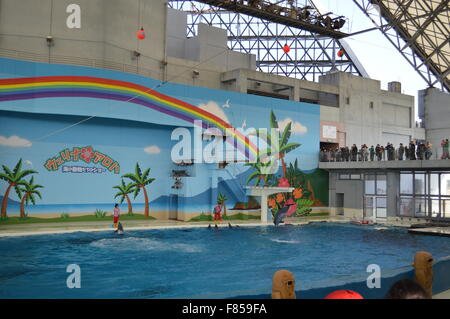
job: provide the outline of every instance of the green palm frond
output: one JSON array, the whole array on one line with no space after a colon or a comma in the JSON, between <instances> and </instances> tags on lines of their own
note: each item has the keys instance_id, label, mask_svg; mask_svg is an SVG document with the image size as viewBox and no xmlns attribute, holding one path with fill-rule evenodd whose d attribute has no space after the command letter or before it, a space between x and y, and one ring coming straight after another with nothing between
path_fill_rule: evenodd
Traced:
<instances>
[{"instance_id":1,"label":"green palm frond","mask_svg":"<svg viewBox=\"0 0 450 319\"><path fill-rule=\"evenodd\" d=\"M23 171L17 172L15 176L15 178L17 182L21 179L31 174L35 174L39 172L32 170L25 170Z\"/></svg>"},{"instance_id":2,"label":"green palm frond","mask_svg":"<svg viewBox=\"0 0 450 319\"><path fill-rule=\"evenodd\" d=\"M280 143L281 147L287 144L291 136L292 132L292 122L290 122L285 128L281 138Z\"/></svg>"},{"instance_id":3,"label":"green palm frond","mask_svg":"<svg viewBox=\"0 0 450 319\"><path fill-rule=\"evenodd\" d=\"M9 168L4 165L2 165L2 167L6 175L7 176L12 179L12 177L13 179L15 174L9 169Z\"/></svg>"},{"instance_id":4,"label":"green palm frond","mask_svg":"<svg viewBox=\"0 0 450 319\"><path fill-rule=\"evenodd\" d=\"M25 190L18 187L16 187L14 188L19 199L23 198L22 197L22 192L25 191Z\"/></svg>"},{"instance_id":5,"label":"green palm frond","mask_svg":"<svg viewBox=\"0 0 450 319\"><path fill-rule=\"evenodd\" d=\"M150 168L146 169L142 175L141 179L144 180L146 180L150 172Z\"/></svg>"},{"instance_id":6,"label":"green palm frond","mask_svg":"<svg viewBox=\"0 0 450 319\"><path fill-rule=\"evenodd\" d=\"M141 187L140 189L140 187L136 187L133 194L135 200L138 195L139 195Z\"/></svg>"},{"instance_id":7,"label":"green palm frond","mask_svg":"<svg viewBox=\"0 0 450 319\"><path fill-rule=\"evenodd\" d=\"M42 199L42 196L40 192L35 190L34 193L34 194L38 195L39 198Z\"/></svg>"},{"instance_id":8,"label":"green palm frond","mask_svg":"<svg viewBox=\"0 0 450 319\"><path fill-rule=\"evenodd\" d=\"M0 179L5 181L7 182L11 181L10 177L7 175L3 173L0 173Z\"/></svg>"},{"instance_id":9,"label":"green palm frond","mask_svg":"<svg viewBox=\"0 0 450 319\"><path fill-rule=\"evenodd\" d=\"M268 134L266 130L258 130L258 138L263 140L269 146L271 146L272 141L271 134Z\"/></svg>"},{"instance_id":10,"label":"green palm frond","mask_svg":"<svg viewBox=\"0 0 450 319\"><path fill-rule=\"evenodd\" d=\"M140 169L139 163L136 163L135 172L135 176L139 179L141 178L142 174L141 167Z\"/></svg>"},{"instance_id":11,"label":"green palm frond","mask_svg":"<svg viewBox=\"0 0 450 319\"><path fill-rule=\"evenodd\" d=\"M148 179L143 181L143 185L148 185L152 183L155 179L156 178L150 178Z\"/></svg>"},{"instance_id":12,"label":"green palm frond","mask_svg":"<svg viewBox=\"0 0 450 319\"><path fill-rule=\"evenodd\" d=\"M279 128L277 120L275 115L273 111L274 110L271 110L270 119L270 124L271 128Z\"/></svg>"},{"instance_id":13,"label":"green palm frond","mask_svg":"<svg viewBox=\"0 0 450 319\"><path fill-rule=\"evenodd\" d=\"M247 185L254 179L258 177L259 177L260 173L259 171L255 171L248 177L247 181ZM259 182L258 180L257 182Z\"/></svg>"},{"instance_id":14,"label":"green palm frond","mask_svg":"<svg viewBox=\"0 0 450 319\"><path fill-rule=\"evenodd\" d=\"M21 170L22 164L22 159L19 159L19 160L15 167L13 171L13 175L17 176L17 173Z\"/></svg>"},{"instance_id":15,"label":"green palm frond","mask_svg":"<svg viewBox=\"0 0 450 319\"><path fill-rule=\"evenodd\" d=\"M128 173L128 174L123 175L122 178L127 178L133 181L135 185L136 184L140 184L140 180L139 177L138 177L133 174Z\"/></svg>"},{"instance_id":16,"label":"green palm frond","mask_svg":"<svg viewBox=\"0 0 450 319\"><path fill-rule=\"evenodd\" d=\"M285 145L281 147L280 152L282 154L286 154L296 149L302 145L298 143L291 143L286 145Z\"/></svg>"}]
</instances>

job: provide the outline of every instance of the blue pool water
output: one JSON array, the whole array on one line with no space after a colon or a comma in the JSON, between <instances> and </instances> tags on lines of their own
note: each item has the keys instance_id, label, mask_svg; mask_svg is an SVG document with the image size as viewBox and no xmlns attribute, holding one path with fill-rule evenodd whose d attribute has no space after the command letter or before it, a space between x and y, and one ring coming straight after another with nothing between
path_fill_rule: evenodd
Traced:
<instances>
[{"instance_id":1,"label":"blue pool water","mask_svg":"<svg viewBox=\"0 0 450 319\"><path fill-rule=\"evenodd\" d=\"M372 227L363 227L340 224L317 223L306 226L290 227L267 227L220 229L188 229L129 231L122 237L108 232L62 234L0 238L0 298L222 298L246 295L270 294L272 276L278 269L287 269L293 272L297 280L297 289L307 289L329 285L349 276L367 276L366 267L370 264L379 264L383 271L409 266L416 251L423 250L431 252L436 259L450 255L450 238L420 236L408 234L405 229L376 230ZM66 267L70 264L78 264L81 268L81 289L68 289L66 285Z\"/></svg>"}]
</instances>

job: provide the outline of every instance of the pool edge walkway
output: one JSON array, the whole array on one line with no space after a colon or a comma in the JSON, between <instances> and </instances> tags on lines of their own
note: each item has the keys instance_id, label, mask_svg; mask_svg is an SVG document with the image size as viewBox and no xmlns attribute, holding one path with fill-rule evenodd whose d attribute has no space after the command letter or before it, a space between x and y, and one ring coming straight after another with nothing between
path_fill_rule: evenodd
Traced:
<instances>
[{"instance_id":1,"label":"pool edge walkway","mask_svg":"<svg viewBox=\"0 0 450 319\"><path fill-rule=\"evenodd\" d=\"M0 237L8 237L53 234L58 234L80 232L91 232L112 231L111 221L101 221L97 222L75 222L53 223L40 223L24 224L0 225ZM214 227L213 222L187 222L172 220L154 220L150 221L127 221L123 223L125 230L173 229L180 228L204 228L209 226ZM345 223L350 221L344 218L328 217L314 217L312 218L300 218L292 220L292 225L297 226L306 225L313 222L326 222ZM271 226L271 223L263 223L252 220L247 221L238 220L234 221L225 221L217 227L224 228L228 228L228 222L234 227L252 227Z\"/></svg>"}]
</instances>

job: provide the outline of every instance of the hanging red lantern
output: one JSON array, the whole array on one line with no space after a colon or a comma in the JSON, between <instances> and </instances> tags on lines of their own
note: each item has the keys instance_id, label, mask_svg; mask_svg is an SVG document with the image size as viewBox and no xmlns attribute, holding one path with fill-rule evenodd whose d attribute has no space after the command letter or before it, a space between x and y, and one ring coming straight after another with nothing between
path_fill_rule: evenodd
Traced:
<instances>
[{"instance_id":1,"label":"hanging red lantern","mask_svg":"<svg viewBox=\"0 0 450 319\"><path fill-rule=\"evenodd\" d=\"M136 33L137 38L141 40L145 39L145 32L143 27L138 31Z\"/></svg>"},{"instance_id":2,"label":"hanging red lantern","mask_svg":"<svg viewBox=\"0 0 450 319\"><path fill-rule=\"evenodd\" d=\"M290 52L291 49L289 45L287 44L285 44L283 48L283 50L286 54Z\"/></svg>"},{"instance_id":3,"label":"hanging red lantern","mask_svg":"<svg viewBox=\"0 0 450 319\"><path fill-rule=\"evenodd\" d=\"M340 57L343 57L345 53L346 52L342 49L340 50L339 50L337 54L339 58Z\"/></svg>"}]
</instances>

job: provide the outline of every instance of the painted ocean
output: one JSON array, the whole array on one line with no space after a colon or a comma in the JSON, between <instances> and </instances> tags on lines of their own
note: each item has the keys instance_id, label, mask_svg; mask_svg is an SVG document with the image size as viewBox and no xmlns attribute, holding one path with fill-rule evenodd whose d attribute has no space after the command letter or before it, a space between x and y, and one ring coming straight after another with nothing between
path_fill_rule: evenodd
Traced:
<instances>
[{"instance_id":1,"label":"painted ocean","mask_svg":"<svg viewBox=\"0 0 450 319\"><path fill-rule=\"evenodd\" d=\"M114 207L114 203L109 203L105 204L54 204L34 205L30 205L25 207L25 211L30 215L45 214L59 214L66 213L70 214L77 213L92 213L98 210L108 212L112 212ZM20 213L20 204L16 203L8 203L8 214L17 215ZM169 206L158 204L150 204L150 211L158 211L167 210ZM133 203L133 211L138 212L144 212L144 204ZM123 203L120 207L122 212L127 212L127 204Z\"/></svg>"}]
</instances>

